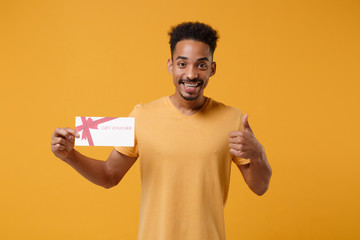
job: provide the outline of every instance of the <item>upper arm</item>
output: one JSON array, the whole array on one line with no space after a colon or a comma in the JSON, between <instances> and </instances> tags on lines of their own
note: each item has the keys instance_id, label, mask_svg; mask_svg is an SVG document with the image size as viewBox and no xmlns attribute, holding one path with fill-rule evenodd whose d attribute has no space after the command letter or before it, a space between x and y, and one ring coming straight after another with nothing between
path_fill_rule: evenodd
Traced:
<instances>
[{"instance_id":1,"label":"upper arm","mask_svg":"<svg viewBox=\"0 0 360 240\"><path fill-rule=\"evenodd\" d=\"M136 161L138 157L130 157L123 154L114 149L113 150L106 161L105 164L106 171L109 177L112 181L111 181L113 185L116 185L123 177L133 165Z\"/></svg>"}]
</instances>

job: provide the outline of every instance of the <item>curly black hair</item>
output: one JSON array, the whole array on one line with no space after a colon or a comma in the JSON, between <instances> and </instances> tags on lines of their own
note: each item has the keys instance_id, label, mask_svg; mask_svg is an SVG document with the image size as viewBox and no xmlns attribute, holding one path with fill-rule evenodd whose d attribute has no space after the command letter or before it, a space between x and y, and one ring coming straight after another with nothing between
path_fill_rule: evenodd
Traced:
<instances>
[{"instance_id":1,"label":"curly black hair","mask_svg":"<svg viewBox=\"0 0 360 240\"><path fill-rule=\"evenodd\" d=\"M209 45L212 56L214 53L219 36L216 30L206 24L198 22L184 22L176 26L172 27L168 34L170 37L170 42L169 40L171 53L172 56L176 45L180 41L186 39L197 40L195 41L200 41Z\"/></svg>"}]
</instances>

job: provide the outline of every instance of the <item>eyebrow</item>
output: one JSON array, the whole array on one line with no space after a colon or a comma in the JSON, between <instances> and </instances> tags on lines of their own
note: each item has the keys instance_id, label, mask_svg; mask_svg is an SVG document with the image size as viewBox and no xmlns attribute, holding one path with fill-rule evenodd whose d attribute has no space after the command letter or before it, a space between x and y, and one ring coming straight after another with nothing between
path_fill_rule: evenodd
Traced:
<instances>
[{"instance_id":1,"label":"eyebrow","mask_svg":"<svg viewBox=\"0 0 360 240\"><path fill-rule=\"evenodd\" d=\"M188 58L183 56L179 56L175 59L177 60L180 59L187 60Z\"/></svg>"},{"instance_id":2,"label":"eyebrow","mask_svg":"<svg viewBox=\"0 0 360 240\"><path fill-rule=\"evenodd\" d=\"M198 58L197 61L208 61L210 60L206 57L201 57L203 58Z\"/></svg>"},{"instance_id":3,"label":"eyebrow","mask_svg":"<svg viewBox=\"0 0 360 240\"><path fill-rule=\"evenodd\" d=\"M210 60L206 57L201 57L203 58L198 58L197 61L208 61ZM180 59L187 60L188 58L183 56L179 56L175 59L177 60Z\"/></svg>"}]
</instances>

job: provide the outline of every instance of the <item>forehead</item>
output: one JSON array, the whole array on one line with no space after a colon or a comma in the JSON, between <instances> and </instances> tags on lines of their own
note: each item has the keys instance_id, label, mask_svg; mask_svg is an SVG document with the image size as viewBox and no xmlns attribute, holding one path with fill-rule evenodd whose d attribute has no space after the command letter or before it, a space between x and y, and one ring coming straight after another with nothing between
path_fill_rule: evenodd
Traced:
<instances>
[{"instance_id":1,"label":"forehead","mask_svg":"<svg viewBox=\"0 0 360 240\"><path fill-rule=\"evenodd\" d=\"M173 55L174 59L175 59L179 56L185 57L189 59L195 59L207 57L209 59L211 59L211 54L209 45L205 43L199 41L193 40L182 40L177 43L174 50Z\"/></svg>"}]
</instances>

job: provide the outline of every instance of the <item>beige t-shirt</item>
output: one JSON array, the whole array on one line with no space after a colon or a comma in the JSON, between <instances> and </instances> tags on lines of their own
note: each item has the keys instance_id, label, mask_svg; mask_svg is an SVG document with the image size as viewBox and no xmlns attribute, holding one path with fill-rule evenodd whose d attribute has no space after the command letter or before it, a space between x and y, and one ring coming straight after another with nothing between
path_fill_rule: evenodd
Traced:
<instances>
[{"instance_id":1,"label":"beige t-shirt","mask_svg":"<svg viewBox=\"0 0 360 240\"><path fill-rule=\"evenodd\" d=\"M242 126L241 122L242 114L239 110L225 105L208 98L200 111L190 117L184 115L177 110L168 97L164 97L150 103L136 106L130 115L135 118L135 147L116 147L116 150L128 156L139 157L141 174L141 200L139 229L138 240L176 240L201 239L212 240L225 239L224 208L228 193L231 164L232 160L238 164L248 164L249 160L234 158L229 151L229 135L231 131L241 130Z\"/></svg>"}]
</instances>

